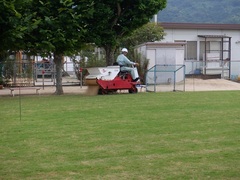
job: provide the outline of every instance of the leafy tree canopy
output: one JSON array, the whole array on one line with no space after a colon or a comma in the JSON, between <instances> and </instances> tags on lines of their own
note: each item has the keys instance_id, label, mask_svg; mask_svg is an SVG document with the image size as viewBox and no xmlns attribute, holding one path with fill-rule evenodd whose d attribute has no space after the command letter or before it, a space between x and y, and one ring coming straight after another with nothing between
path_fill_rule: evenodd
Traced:
<instances>
[{"instance_id":1,"label":"leafy tree canopy","mask_svg":"<svg viewBox=\"0 0 240 180\"><path fill-rule=\"evenodd\" d=\"M137 45L139 45L146 42L151 42L158 41L162 40L164 35L164 31L160 24L152 23L150 22L135 30L131 35L126 37L121 40L121 46L124 47L132 48Z\"/></svg>"},{"instance_id":2,"label":"leafy tree canopy","mask_svg":"<svg viewBox=\"0 0 240 180\"><path fill-rule=\"evenodd\" d=\"M57 1L41 0L32 0L31 7L25 12L31 15L29 19L31 27L28 28L29 32L25 36L25 47L24 49L36 54L36 53L47 54L53 53L54 60L56 67L56 90L55 94L63 94L62 81L62 69L63 63L62 59L63 55L68 55L72 54L80 49L85 41L84 37L85 37L87 30L87 25L85 19L92 17L93 9L93 1L89 0L61 0Z\"/></svg>"},{"instance_id":3,"label":"leafy tree canopy","mask_svg":"<svg viewBox=\"0 0 240 180\"><path fill-rule=\"evenodd\" d=\"M116 1L110 0L94 0L94 8L95 10L93 14L93 18L89 19L89 23L92 26L89 26L89 40L93 42L100 47L104 48L106 52L106 56L107 64L110 65L114 62L114 52L116 48L119 44L119 40L125 36L129 35L134 30L149 22L153 15L157 13L158 11L163 9L166 5L166 0L147 0L149 1L135 0L130 1L128 0L120 0Z\"/></svg>"},{"instance_id":4,"label":"leafy tree canopy","mask_svg":"<svg viewBox=\"0 0 240 180\"><path fill-rule=\"evenodd\" d=\"M24 50L33 54L46 54L53 53L56 66L56 94L63 94L61 80L62 58L63 55L71 54L78 50L86 42L93 42L99 46L105 48L108 66L114 62L114 51L119 44L119 40L126 36L139 27L147 23L151 17L166 6L166 0L150 0L146 1L138 0L120 0L116 1L110 0L60 0L56 1L42 0L0 0L0 10L1 14L0 25L0 34L3 39L0 42L6 45L0 47L4 50L13 49Z\"/></svg>"},{"instance_id":5,"label":"leafy tree canopy","mask_svg":"<svg viewBox=\"0 0 240 180\"><path fill-rule=\"evenodd\" d=\"M45 0L33 0L31 10L32 17L31 18L32 25L33 27L25 37L28 44L27 48L32 51L47 53L52 52L59 54L66 54L71 53L79 49L82 45L84 41L84 36L86 32L86 23L83 18L87 18L91 17L92 11L92 1L88 0L78 0L80 1L68 0L53 1Z\"/></svg>"},{"instance_id":6,"label":"leafy tree canopy","mask_svg":"<svg viewBox=\"0 0 240 180\"><path fill-rule=\"evenodd\" d=\"M26 33L25 16L20 12L25 9L29 6L29 0L0 0L0 44L1 44L0 48L0 52L1 54L6 52L6 50L17 50L21 49L23 42L22 42L24 35L25 31Z\"/></svg>"}]
</instances>

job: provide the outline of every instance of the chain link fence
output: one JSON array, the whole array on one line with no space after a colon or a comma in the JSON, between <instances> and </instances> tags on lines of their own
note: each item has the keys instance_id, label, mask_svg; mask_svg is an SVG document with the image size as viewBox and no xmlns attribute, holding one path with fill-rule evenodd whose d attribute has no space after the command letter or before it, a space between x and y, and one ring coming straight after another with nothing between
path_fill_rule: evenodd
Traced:
<instances>
[{"instance_id":1,"label":"chain link fence","mask_svg":"<svg viewBox=\"0 0 240 180\"><path fill-rule=\"evenodd\" d=\"M206 78L215 78L221 78L228 79L234 81L239 81L240 75L240 60L237 60L233 61L216 61L211 63L218 64L219 66L220 67L216 68L210 66L206 67L205 63L202 61L185 61L186 69L186 76Z\"/></svg>"},{"instance_id":2,"label":"chain link fence","mask_svg":"<svg viewBox=\"0 0 240 180\"><path fill-rule=\"evenodd\" d=\"M170 91L185 91L185 65L155 65L155 66L151 68L147 71L146 78L146 90L151 92Z\"/></svg>"},{"instance_id":3,"label":"chain link fence","mask_svg":"<svg viewBox=\"0 0 240 180\"><path fill-rule=\"evenodd\" d=\"M46 62L22 62L22 63L12 60L10 61L0 62L0 77L4 82L4 86L31 86L42 85L42 84L44 80L45 85L55 85L56 73L55 65L54 63ZM81 73L79 70L79 66L72 62L65 62L62 69L63 83L67 84L80 83Z\"/></svg>"}]
</instances>

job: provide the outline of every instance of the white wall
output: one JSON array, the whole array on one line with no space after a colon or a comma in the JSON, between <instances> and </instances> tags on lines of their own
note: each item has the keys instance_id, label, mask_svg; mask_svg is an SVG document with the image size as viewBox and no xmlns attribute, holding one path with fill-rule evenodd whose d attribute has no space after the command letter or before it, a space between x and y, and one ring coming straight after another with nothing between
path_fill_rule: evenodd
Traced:
<instances>
[{"instance_id":1,"label":"white wall","mask_svg":"<svg viewBox=\"0 0 240 180\"><path fill-rule=\"evenodd\" d=\"M231 37L231 61L240 60L240 37L240 30L212 30L186 29L164 29L164 31L166 34L166 36L164 36L164 40L161 42L173 42L177 40L194 41L198 41L200 40L198 36L199 35L225 35ZM237 43L235 42L239 42L239 43Z\"/></svg>"},{"instance_id":2,"label":"white wall","mask_svg":"<svg viewBox=\"0 0 240 180\"><path fill-rule=\"evenodd\" d=\"M224 30L196 29L164 29L166 35L164 38L163 42L173 42L177 40L178 41L197 41L197 47L198 45L197 54L197 60L199 60L200 50L200 43L203 39L204 38L199 38L198 35L225 35L231 37L231 62L232 60L231 67L231 75L240 75L240 30ZM191 62L185 61L186 67L186 73L190 72L193 66L196 66L195 68L199 68L200 64L201 63L194 64ZM223 46L227 46L226 42ZM211 40L216 41L216 38ZM224 54L224 57L229 55ZM210 47L213 49L214 45Z\"/></svg>"},{"instance_id":3,"label":"white wall","mask_svg":"<svg viewBox=\"0 0 240 180\"><path fill-rule=\"evenodd\" d=\"M148 69L151 69L153 66L158 65L173 65L171 66L178 65L184 65L184 44L180 43L161 43L158 42L154 43L148 43L140 45L137 47L137 51L142 53L142 54L146 56L147 59L149 59L149 64ZM169 79L173 80L174 76L174 71L169 72L165 72L163 71L158 79L159 83L165 83L169 81ZM178 73L181 74L176 77L176 82L182 81L183 79L184 74L182 73ZM175 67L175 69L179 68L180 67Z\"/></svg>"},{"instance_id":4,"label":"white wall","mask_svg":"<svg viewBox=\"0 0 240 180\"><path fill-rule=\"evenodd\" d=\"M146 54L146 58L150 60L149 63L148 68L149 68L153 67L156 63L156 49L150 49L148 50L147 50Z\"/></svg>"}]
</instances>

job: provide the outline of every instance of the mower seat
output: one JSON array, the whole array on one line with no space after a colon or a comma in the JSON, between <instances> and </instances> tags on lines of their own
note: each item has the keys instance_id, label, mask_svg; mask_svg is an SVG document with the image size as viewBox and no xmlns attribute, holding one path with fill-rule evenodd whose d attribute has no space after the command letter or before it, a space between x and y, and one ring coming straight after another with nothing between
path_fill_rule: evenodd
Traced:
<instances>
[{"instance_id":1,"label":"mower seat","mask_svg":"<svg viewBox=\"0 0 240 180\"><path fill-rule=\"evenodd\" d=\"M123 78L123 80L127 78L126 77L129 72L127 71L120 71L119 74L119 78L120 76L122 80Z\"/></svg>"},{"instance_id":2,"label":"mower seat","mask_svg":"<svg viewBox=\"0 0 240 180\"><path fill-rule=\"evenodd\" d=\"M114 62L113 65L114 66L119 66L118 62Z\"/></svg>"},{"instance_id":3,"label":"mower seat","mask_svg":"<svg viewBox=\"0 0 240 180\"><path fill-rule=\"evenodd\" d=\"M122 66L117 63L119 62L115 62L114 61L113 66L120 66L120 71L118 75L123 79L125 79L126 76L129 72L125 70L121 70L121 68Z\"/></svg>"}]
</instances>

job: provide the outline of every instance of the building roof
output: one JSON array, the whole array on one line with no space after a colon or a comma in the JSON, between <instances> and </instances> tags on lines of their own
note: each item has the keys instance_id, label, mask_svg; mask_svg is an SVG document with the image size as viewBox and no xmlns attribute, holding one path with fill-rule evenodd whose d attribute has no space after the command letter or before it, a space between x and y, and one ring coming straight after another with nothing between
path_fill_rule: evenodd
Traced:
<instances>
[{"instance_id":1,"label":"building roof","mask_svg":"<svg viewBox=\"0 0 240 180\"><path fill-rule=\"evenodd\" d=\"M150 45L158 45L162 46L160 45L164 46L166 45L169 46L167 45L171 46L178 45L179 46L184 45L187 43L185 42L162 42L157 41L153 42L147 42L143 44Z\"/></svg>"},{"instance_id":2,"label":"building roof","mask_svg":"<svg viewBox=\"0 0 240 180\"><path fill-rule=\"evenodd\" d=\"M180 47L186 45L186 42L161 42L158 41L154 42L148 42L141 44L135 47L145 46L150 47L173 47L171 48L176 47Z\"/></svg>"},{"instance_id":3,"label":"building roof","mask_svg":"<svg viewBox=\"0 0 240 180\"><path fill-rule=\"evenodd\" d=\"M231 37L224 35L198 35L198 37L207 38L231 38Z\"/></svg>"},{"instance_id":4,"label":"building roof","mask_svg":"<svg viewBox=\"0 0 240 180\"><path fill-rule=\"evenodd\" d=\"M160 22L161 26L165 29L205 29L222 30L240 30L240 24L211 24L195 23L174 23Z\"/></svg>"}]
</instances>

